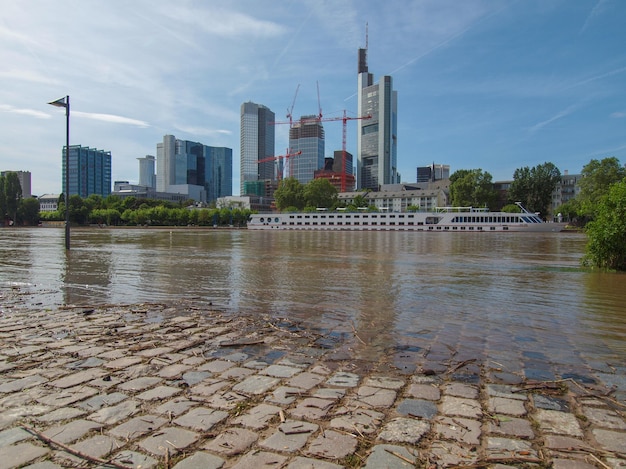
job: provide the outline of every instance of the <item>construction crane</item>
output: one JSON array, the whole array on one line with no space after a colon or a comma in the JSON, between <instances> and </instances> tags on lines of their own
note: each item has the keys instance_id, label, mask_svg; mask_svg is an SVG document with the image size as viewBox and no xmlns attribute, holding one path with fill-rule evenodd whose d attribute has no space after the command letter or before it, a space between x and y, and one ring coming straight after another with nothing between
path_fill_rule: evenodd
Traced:
<instances>
[{"instance_id":1,"label":"construction crane","mask_svg":"<svg viewBox=\"0 0 626 469\"><path fill-rule=\"evenodd\" d=\"M296 89L292 103L290 108L287 109L287 115L285 116L289 119L290 129L292 126L292 114L298 92L300 85L301 84L298 84Z\"/></svg>"},{"instance_id":2,"label":"construction crane","mask_svg":"<svg viewBox=\"0 0 626 469\"><path fill-rule=\"evenodd\" d=\"M341 183L341 192L345 192L347 184L346 161L346 152L347 130L347 120L361 120L372 119L371 115L356 117L348 117L344 109L342 117L331 117L327 118L321 117L321 109L318 117L311 117L301 118L299 122L302 124L314 122L321 122L342 121L343 125L342 134L342 160ZM290 124L290 129L292 125L291 119L289 122L275 122L272 124Z\"/></svg>"},{"instance_id":3,"label":"construction crane","mask_svg":"<svg viewBox=\"0 0 626 469\"><path fill-rule=\"evenodd\" d=\"M267 162L279 160L279 161L283 159L284 158L287 163L289 162L289 158L299 155L303 152L301 151L293 152L289 152L289 149L287 149L287 153L285 155L281 155L266 157L257 161L257 164L265 163ZM282 174L282 171L278 171L278 179L280 182ZM288 175L289 177L290 172L290 170Z\"/></svg>"}]
</instances>

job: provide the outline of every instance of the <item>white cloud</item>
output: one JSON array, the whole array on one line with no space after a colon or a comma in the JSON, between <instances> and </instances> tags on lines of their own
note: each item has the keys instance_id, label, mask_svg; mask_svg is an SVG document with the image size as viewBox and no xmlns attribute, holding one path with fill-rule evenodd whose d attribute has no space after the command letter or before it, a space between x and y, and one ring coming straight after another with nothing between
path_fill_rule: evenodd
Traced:
<instances>
[{"instance_id":1,"label":"white cloud","mask_svg":"<svg viewBox=\"0 0 626 469\"><path fill-rule=\"evenodd\" d=\"M44 112L36 110L30 109L24 109L16 108L10 105L6 105L2 104L0 107L0 111L13 113L18 114L26 115L41 119L49 119L50 115Z\"/></svg>"},{"instance_id":2,"label":"white cloud","mask_svg":"<svg viewBox=\"0 0 626 469\"><path fill-rule=\"evenodd\" d=\"M626 112L621 111L617 111L610 114L610 117L613 118L625 118L626 116Z\"/></svg>"},{"instance_id":3,"label":"white cloud","mask_svg":"<svg viewBox=\"0 0 626 469\"><path fill-rule=\"evenodd\" d=\"M116 115L108 114L95 113L91 113L79 111L71 111L71 116L90 119L112 123L127 125L130 125L142 128L150 127L150 124L144 121Z\"/></svg>"}]
</instances>

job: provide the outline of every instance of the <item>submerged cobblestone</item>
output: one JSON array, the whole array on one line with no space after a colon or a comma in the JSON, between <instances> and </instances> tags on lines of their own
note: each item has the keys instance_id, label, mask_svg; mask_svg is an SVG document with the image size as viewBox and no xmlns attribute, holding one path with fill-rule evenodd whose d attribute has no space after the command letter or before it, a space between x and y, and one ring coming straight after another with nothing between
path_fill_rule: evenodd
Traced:
<instances>
[{"instance_id":1,"label":"submerged cobblestone","mask_svg":"<svg viewBox=\"0 0 626 469\"><path fill-rule=\"evenodd\" d=\"M56 469L65 467L102 468L238 468L406 468L487 467L626 468L626 404L612 398L610 388L569 378L544 382L525 379L536 371L495 369L469 360L452 363L440 345L433 343L428 361L396 368L382 358L377 362L360 360L353 349L355 342L334 340L332 348L323 332L281 320L278 324L265 317L246 317L214 311L201 305L183 302L169 305L149 304L130 306L65 307L57 311L36 311L17 308L0 316L0 468Z\"/></svg>"}]
</instances>

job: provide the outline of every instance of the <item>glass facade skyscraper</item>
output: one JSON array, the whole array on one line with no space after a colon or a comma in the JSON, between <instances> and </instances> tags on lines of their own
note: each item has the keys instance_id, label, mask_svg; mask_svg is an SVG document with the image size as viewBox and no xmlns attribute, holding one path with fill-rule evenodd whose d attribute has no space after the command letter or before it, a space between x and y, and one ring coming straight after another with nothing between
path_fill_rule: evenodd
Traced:
<instances>
[{"instance_id":1,"label":"glass facade skyscraper","mask_svg":"<svg viewBox=\"0 0 626 469\"><path fill-rule=\"evenodd\" d=\"M300 154L289 158L286 163L285 173L285 177L295 177L300 183L305 184L314 179L314 171L324 168L325 146L325 139L324 128L319 120L314 114L309 116L302 116L300 120L296 122L290 130L289 135L289 149L290 153L303 152Z\"/></svg>"},{"instance_id":2,"label":"glass facade skyscraper","mask_svg":"<svg viewBox=\"0 0 626 469\"><path fill-rule=\"evenodd\" d=\"M62 160L62 190L64 194L75 195L85 198L92 194L99 195L106 198L111 192L111 151L99 150L79 145L70 145L69 160L69 191L66 187L66 146L63 147Z\"/></svg>"},{"instance_id":3,"label":"glass facade skyscraper","mask_svg":"<svg viewBox=\"0 0 626 469\"><path fill-rule=\"evenodd\" d=\"M241 104L240 129L240 194L245 195L245 183L263 180L276 180L275 162L271 161L259 164L258 161L266 157L275 156L275 115L270 109L263 105L250 102Z\"/></svg>"},{"instance_id":4,"label":"glass facade skyscraper","mask_svg":"<svg viewBox=\"0 0 626 469\"><path fill-rule=\"evenodd\" d=\"M171 135L165 135L162 143L157 143L157 192L163 192L186 193L192 199L202 202L212 202L218 198L232 195L232 149L224 147L211 147L201 143L177 139Z\"/></svg>"},{"instance_id":5,"label":"glass facade skyscraper","mask_svg":"<svg viewBox=\"0 0 626 469\"><path fill-rule=\"evenodd\" d=\"M359 49L358 68L358 116L371 115L371 119L358 120L357 153L357 184L359 189L365 189L378 190L382 184L392 184L400 182L397 170L397 91L393 91L393 81L391 76L382 76L378 83L374 83L373 74L368 72L367 59L367 49Z\"/></svg>"}]
</instances>

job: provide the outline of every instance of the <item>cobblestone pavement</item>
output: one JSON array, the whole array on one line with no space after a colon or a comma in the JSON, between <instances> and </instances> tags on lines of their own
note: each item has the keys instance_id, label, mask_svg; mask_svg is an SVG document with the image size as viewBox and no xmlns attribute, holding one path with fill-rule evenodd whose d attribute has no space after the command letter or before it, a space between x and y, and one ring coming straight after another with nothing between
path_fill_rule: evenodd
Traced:
<instances>
[{"instance_id":1,"label":"cobblestone pavement","mask_svg":"<svg viewBox=\"0 0 626 469\"><path fill-rule=\"evenodd\" d=\"M284 321L228 315L182 304L176 305L144 305L29 311L17 308L2 309L0 316L0 468L54 469L63 467L170 468L180 469L243 468L427 468L464 467L468 468L553 467L559 469L626 468L626 425L623 402L615 401L606 390L569 380L558 382L528 382L506 373L487 373L471 361L449 364L448 372L434 373L431 369L409 374L371 363L364 366L350 359L348 346L330 347L313 332ZM462 376L458 371L473 367L479 371Z\"/></svg>"}]
</instances>

